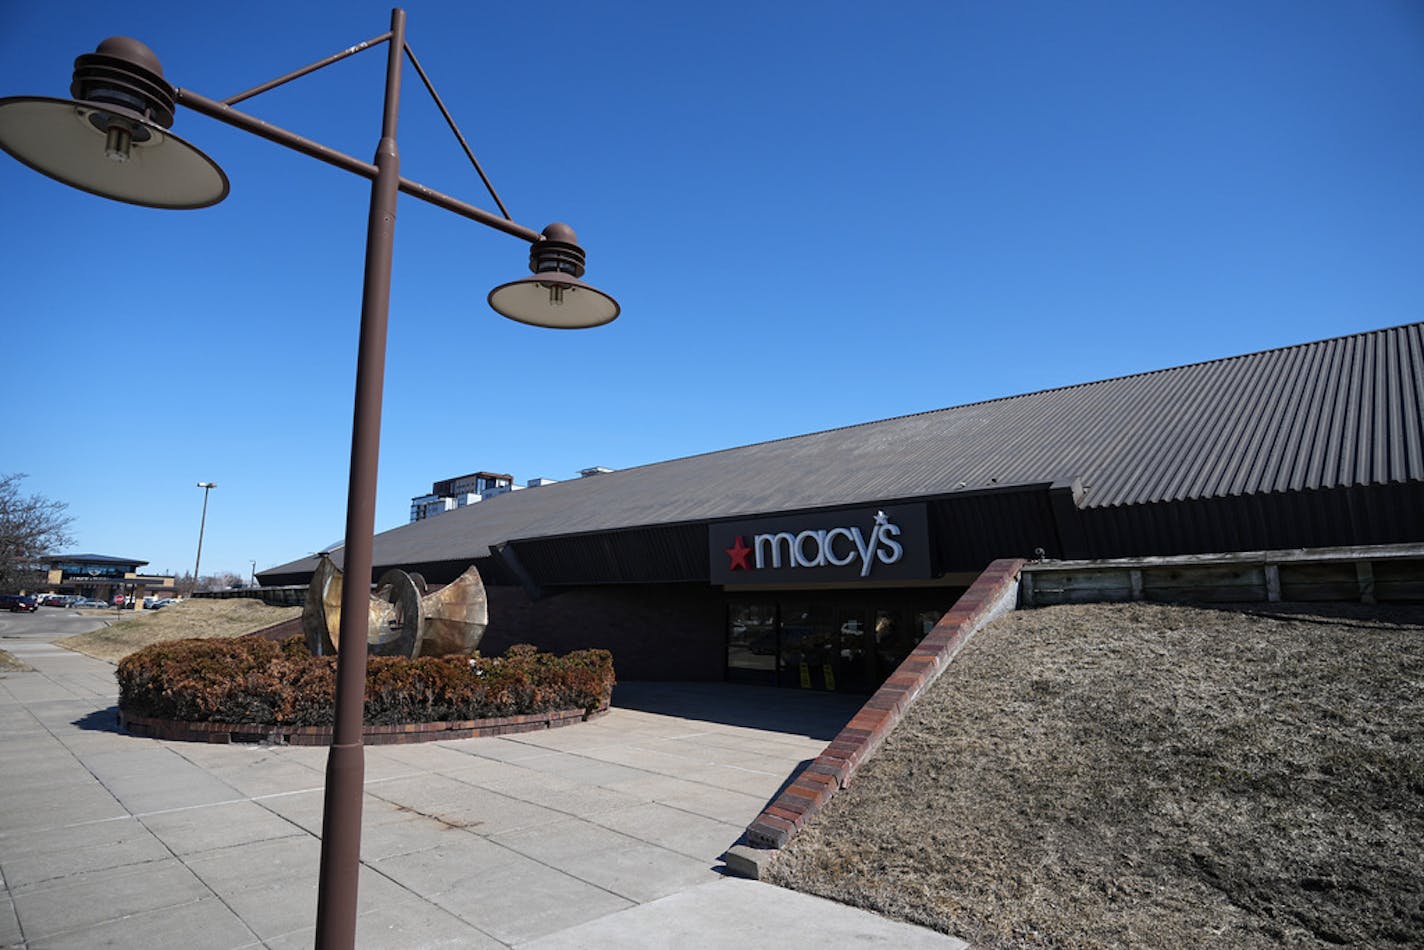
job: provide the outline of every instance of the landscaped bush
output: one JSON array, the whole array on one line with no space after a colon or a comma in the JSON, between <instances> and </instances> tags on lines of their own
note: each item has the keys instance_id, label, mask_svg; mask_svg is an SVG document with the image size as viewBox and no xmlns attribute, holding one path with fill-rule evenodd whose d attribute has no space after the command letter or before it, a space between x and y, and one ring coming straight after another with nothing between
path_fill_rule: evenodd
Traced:
<instances>
[{"instance_id":1,"label":"landscaped bush","mask_svg":"<svg viewBox=\"0 0 1424 950\"><path fill-rule=\"evenodd\" d=\"M124 658L117 667L120 708L129 715L197 722L309 725L329 725L333 723L336 658L311 656L299 635L281 643L255 637L181 640L155 644ZM605 650L575 651L559 658L523 644L512 647L500 658L454 656L416 659L372 656L368 661L364 721L372 725L471 720L571 709L591 712L607 704L615 681L611 655Z\"/></svg>"}]
</instances>

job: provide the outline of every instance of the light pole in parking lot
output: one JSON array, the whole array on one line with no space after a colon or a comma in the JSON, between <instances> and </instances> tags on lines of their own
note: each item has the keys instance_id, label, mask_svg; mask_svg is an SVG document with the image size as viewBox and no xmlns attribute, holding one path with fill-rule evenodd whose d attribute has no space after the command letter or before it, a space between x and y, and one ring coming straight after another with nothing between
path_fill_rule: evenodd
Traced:
<instances>
[{"instance_id":1,"label":"light pole in parking lot","mask_svg":"<svg viewBox=\"0 0 1424 950\"><path fill-rule=\"evenodd\" d=\"M33 97L0 98L0 148L37 171L87 192L142 206L192 210L215 204L228 196L227 176L207 155L169 131L178 104L371 181L348 486L334 725L326 773L316 935L320 947L354 947L364 771L362 722L382 397L397 197L403 193L529 243L529 275L496 286L485 298L492 309L515 322L557 329L591 328L613 321L621 310L614 298L582 281L586 257L571 227L555 222L539 232L512 220L405 40L405 12L395 8L388 32L220 102L168 83L153 51L137 40L115 36L76 60L70 100ZM372 162L362 161L233 108L240 102L366 50L384 45L387 55L382 133ZM497 215L400 176L396 135L403 60L410 61L501 211ZM542 68L530 74L543 84Z\"/></svg>"},{"instance_id":2,"label":"light pole in parking lot","mask_svg":"<svg viewBox=\"0 0 1424 950\"><path fill-rule=\"evenodd\" d=\"M193 584L190 594L195 593L197 589L200 563L207 505L209 492L217 487L216 483L208 482L198 482L195 487L204 488L204 499L200 524L200 530L198 538L197 553L195 560L195 566L193 574Z\"/></svg>"}]
</instances>

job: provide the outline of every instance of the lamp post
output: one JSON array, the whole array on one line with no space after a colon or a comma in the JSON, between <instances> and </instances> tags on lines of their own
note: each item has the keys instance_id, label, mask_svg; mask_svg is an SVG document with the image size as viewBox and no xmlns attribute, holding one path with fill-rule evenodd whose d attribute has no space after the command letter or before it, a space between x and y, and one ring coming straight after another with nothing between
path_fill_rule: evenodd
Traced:
<instances>
[{"instance_id":1,"label":"lamp post","mask_svg":"<svg viewBox=\"0 0 1424 950\"><path fill-rule=\"evenodd\" d=\"M529 242L531 275L497 286L486 298L492 309L509 319L537 326L571 329L599 326L617 318L620 307L612 297L581 281L586 256L568 225L552 224L539 233L515 222L508 214L405 40L405 12L394 8L388 32L220 102L167 83L154 52L135 40L116 36L76 60L70 100L29 97L0 98L0 148L37 171L82 190L129 203L164 208L200 208L220 202L228 193L227 175L208 156L170 132L177 104L372 181L368 217L345 531L344 568L333 739L327 764L316 931L318 947L354 947L364 766L362 716L365 688L367 604L371 574L381 409L396 202L401 192ZM382 131L373 162L364 162L232 108L244 100L382 43L388 47ZM396 138L403 58L408 57L503 214L499 216L401 177Z\"/></svg>"},{"instance_id":2,"label":"lamp post","mask_svg":"<svg viewBox=\"0 0 1424 950\"><path fill-rule=\"evenodd\" d=\"M211 490L217 487L217 483L207 482L198 482L195 486L204 489L204 497L195 564L193 575L193 587L189 595L197 592L203 538L205 526L206 509L208 502L208 496Z\"/></svg>"}]
</instances>

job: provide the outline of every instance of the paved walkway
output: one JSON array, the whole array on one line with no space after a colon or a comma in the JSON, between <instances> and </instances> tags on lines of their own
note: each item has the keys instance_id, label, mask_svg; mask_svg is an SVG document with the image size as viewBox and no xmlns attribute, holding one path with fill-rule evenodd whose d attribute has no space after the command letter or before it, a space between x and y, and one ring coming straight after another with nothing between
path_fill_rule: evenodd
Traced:
<instances>
[{"instance_id":1,"label":"paved walkway","mask_svg":"<svg viewBox=\"0 0 1424 950\"><path fill-rule=\"evenodd\" d=\"M964 946L959 941L820 899L720 874L720 857L801 762L814 757L859 705L843 697L719 684L624 684L609 715L593 722L541 733L367 749L358 939L361 948L796 947L838 943L903 948ZM0 677L0 947L280 948L312 945L325 749L166 742L132 737L116 731L114 667L33 638L0 637L0 647L36 669Z\"/></svg>"}]
</instances>

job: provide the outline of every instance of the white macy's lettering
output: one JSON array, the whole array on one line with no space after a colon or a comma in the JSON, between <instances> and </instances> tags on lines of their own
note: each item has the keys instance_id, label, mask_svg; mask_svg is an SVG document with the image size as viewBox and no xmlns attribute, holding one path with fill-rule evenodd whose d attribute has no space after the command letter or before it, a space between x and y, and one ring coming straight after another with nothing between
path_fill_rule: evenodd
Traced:
<instances>
[{"instance_id":1,"label":"white macy's lettering","mask_svg":"<svg viewBox=\"0 0 1424 950\"><path fill-rule=\"evenodd\" d=\"M878 511L869 539L865 537L859 527L838 527L830 529L809 530L794 534L787 532L755 535L753 541L756 568L761 569L769 565L773 569L783 567L783 552L788 567L803 567L846 566L860 560L860 577L867 577L874 563L895 564L903 555L903 546L894 539L900 535L900 527L890 522L884 511ZM837 540L846 542L837 551Z\"/></svg>"}]
</instances>

